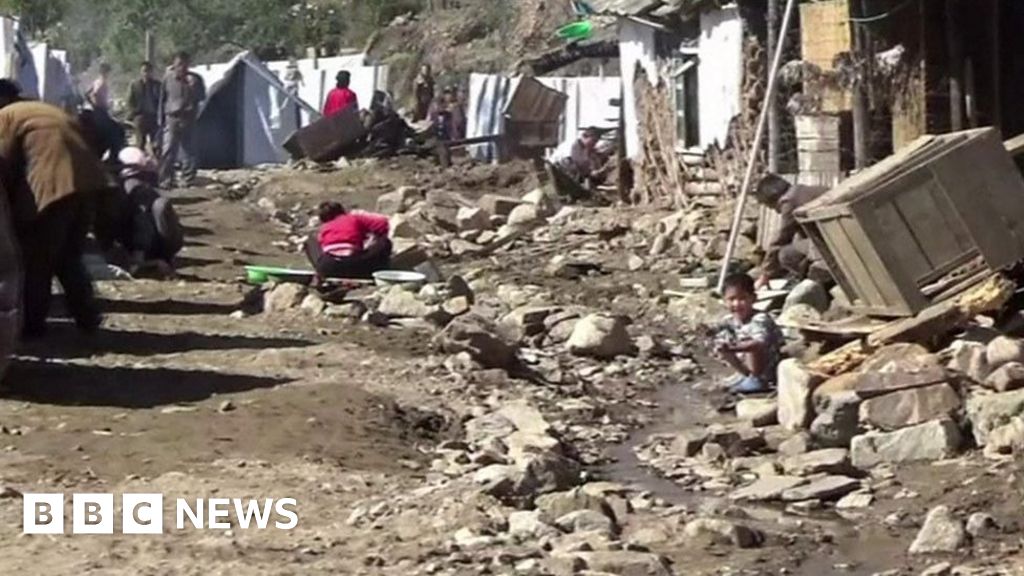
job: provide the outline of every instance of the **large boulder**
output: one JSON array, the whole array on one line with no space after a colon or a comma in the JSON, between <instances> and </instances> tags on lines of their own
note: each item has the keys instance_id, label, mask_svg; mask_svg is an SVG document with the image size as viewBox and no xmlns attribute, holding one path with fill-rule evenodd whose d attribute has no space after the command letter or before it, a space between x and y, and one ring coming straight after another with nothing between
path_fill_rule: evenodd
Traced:
<instances>
[{"instance_id":1,"label":"large boulder","mask_svg":"<svg viewBox=\"0 0 1024 576\"><path fill-rule=\"evenodd\" d=\"M868 399L900 391L929 386L944 383L950 381L950 376L944 368L937 366L931 366L912 370L858 372L843 374L829 380L816 389L814 393L816 398L844 392L853 392L864 399Z\"/></svg>"},{"instance_id":2,"label":"large boulder","mask_svg":"<svg viewBox=\"0 0 1024 576\"><path fill-rule=\"evenodd\" d=\"M876 351L863 363L858 371L863 373L876 372L897 372L916 371L926 368L937 366L938 359L929 352L927 348L915 343L895 343L883 347Z\"/></svg>"},{"instance_id":3,"label":"large boulder","mask_svg":"<svg viewBox=\"0 0 1024 576\"><path fill-rule=\"evenodd\" d=\"M810 426L810 433L819 446L841 448L846 447L855 436L861 432L859 417L859 412L862 399L855 392L842 392L819 397L815 399L816 409L817 414Z\"/></svg>"},{"instance_id":4,"label":"large boulder","mask_svg":"<svg viewBox=\"0 0 1024 576\"><path fill-rule=\"evenodd\" d=\"M988 377L991 371L987 357L987 347L982 343L961 340L956 342L947 350L950 358L947 368L965 376L976 382L981 383Z\"/></svg>"},{"instance_id":5,"label":"large boulder","mask_svg":"<svg viewBox=\"0 0 1024 576\"><path fill-rule=\"evenodd\" d=\"M500 337L496 326L485 318L477 314L471 313L456 318L436 337L436 342L442 350L450 354L466 352L483 367L509 369L518 364L518 349Z\"/></svg>"},{"instance_id":6,"label":"large boulder","mask_svg":"<svg viewBox=\"0 0 1024 576\"><path fill-rule=\"evenodd\" d=\"M9 363L10 357L16 346L20 328L21 282L20 262L13 231L7 198L4 194L0 194L0 380L2 380Z\"/></svg>"},{"instance_id":7,"label":"large boulder","mask_svg":"<svg viewBox=\"0 0 1024 576\"><path fill-rule=\"evenodd\" d=\"M883 463L899 463L947 459L954 456L962 445L963 437L957 424L950 420L938 420L892 432L871 432L854 438L851 445L851 457L853 465L862 469L867 469Z\"/></svg>"},{"instance_id":8,"label":"large boulder","mask_svg":"<svg viewBox=\"0 0 1024 576\"><path fill-rule=\"evenodd\" d=\"M611 359L621 355L628 355L635 352L634 344L627 330L626 320L621 317L597 314L592 314L577 322L567 343L568 350L573 354L579 356L587 356L602 359Z\"/></svg>"},{"instance_id":9,"label":"large boulder","mask_svg":"<svg viewBox=\"0 0 1024 576\"><path fill-rule=\"evenodd\" d=\"M268 313L281 313L291 311L299 308L307 294L308 290L302 285L291 283L283 283L270 288L264 295L263 310Z\"/></svg>"},{"instance_id":10,"label":"large boulder","mask_svg":"<svg viewBox=\"0 0 1024 576\"><path fill-rule=\"evenodd\" d=\"M945 417L952 417L962 408L963 402L956 390L947 383L934 386L906 390L864 401L860 406L859 418L862 423L878 429L889 431L920 424Z\"/></svg>"},{"instance_id":11,"label":"large boulder","mask_svg":"<svg viewBox=\"0 0 1024 576\"><path fill-rule=\"evenodd\" d=\"M778 423L790 431L798 431L806 428L811 423L813 416L813 408L811 402L812 394L824 379L819 375L812 373L795 359L788 359L780 363L778 370Z\"/></svg>"},{"instance_id":12,"label":"large boulder","mask_svg":"<svg viewBox=\"0 0 1024 576\"><path fill-rule=\"evenodd\" d=\"M754 548L760 546L765 541L765 535L758 530L729 520L713 518L701 518L689 522L684 529L684 534L688 539L718 544L731 545L741 548Z\"/></svg>"},{"instance_id":13,"label":"large boulder","mask_svg":"<svg viewBox=\"0 0 1024 576\"><path fill-rule=\"evenodd\" d=\"M999 392L1008 392L1024 388L1024 364L1017 362L1011 362L1001 366L994 371L986 378L984 382L986 386Z\"/></svg>"}]
</instances>

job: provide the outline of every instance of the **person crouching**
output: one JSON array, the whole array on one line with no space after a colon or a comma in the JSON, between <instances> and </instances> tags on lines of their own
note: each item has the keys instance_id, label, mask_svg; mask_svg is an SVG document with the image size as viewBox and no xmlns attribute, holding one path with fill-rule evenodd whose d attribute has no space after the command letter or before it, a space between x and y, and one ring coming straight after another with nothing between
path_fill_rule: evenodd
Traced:
<instances>
[{"instance_id":1,"label":"person crouching","mask_svg":"<svg viewBox=\"0 0 1024 576\"><path fill-rule=\"evenodd\" d=\"M379 214L359 212L349 212L338 202L326 202L319 205L318 214L321 226L317 232L311 235L306 244L306 253L319 278L369 279L376 272L388 268L392 250L392 244L389 238L390 225L387 217Z\"/></svg>"}]
</instances>

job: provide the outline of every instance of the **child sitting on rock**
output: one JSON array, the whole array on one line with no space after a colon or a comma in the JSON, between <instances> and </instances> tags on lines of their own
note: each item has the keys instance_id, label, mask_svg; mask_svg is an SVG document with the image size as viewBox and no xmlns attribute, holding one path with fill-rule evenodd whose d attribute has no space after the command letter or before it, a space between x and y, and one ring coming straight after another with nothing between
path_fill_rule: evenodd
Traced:
<instances>
[{"instance_id":1,"label":"child sitting on rock","mask_svg":"<svg viewBox=\"0 0 1024 576\"><path fill-rule=\"evenodd\" d=\"M715 350L723 360L739 373L739 379L730 387L730 391L737 394L754 394L766 392L774 387L777 368L780 361L783 337L779 328L769 314L756 312L754 308L756 297L755 281L748 274L735 274L728 277L724 284L724 300L731 314L715 327Z\"/></svg>"}]
</instances>

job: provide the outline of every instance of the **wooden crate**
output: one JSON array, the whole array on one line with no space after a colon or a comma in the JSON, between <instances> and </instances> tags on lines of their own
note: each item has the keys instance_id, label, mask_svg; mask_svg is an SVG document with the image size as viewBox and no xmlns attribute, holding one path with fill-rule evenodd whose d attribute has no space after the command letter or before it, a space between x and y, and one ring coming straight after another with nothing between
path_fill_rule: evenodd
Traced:
<instances>
[{"instance_id":1,"label":"wooden crate","mask_svg":"<svg viewBox=\"0 0 1024 576\"><path fill-rule=\"evenodd\" d=\"M952 296L972 279L1024 260L1024 182L994 129L981 129L939 136L926 136L871 168L847 180L821 198L798 211L797 218L822 255L833 274L859 312L882 316L909 316L942 299Z\"/></svg>"},{"instance_id":2,"label":"wooden crate","mask_svg":"<svg viewBox=\"0 0 1024 576\"><path fill-rule=\"evenodd\" d=\"M367 133L361 120L359 111L353 106L332 117L322 118L296 131L283 143L283 147L295 159L308 158L317 162L328 162L336 160Z\"/></svg>"}]
</instances>

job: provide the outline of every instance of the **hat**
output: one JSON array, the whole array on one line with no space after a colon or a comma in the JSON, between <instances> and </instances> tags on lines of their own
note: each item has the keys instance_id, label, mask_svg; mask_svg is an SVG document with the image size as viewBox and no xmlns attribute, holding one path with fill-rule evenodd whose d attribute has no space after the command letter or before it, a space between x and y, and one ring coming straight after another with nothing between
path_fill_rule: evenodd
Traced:
<instances>
[{"instance_id":1,"label":"hat","mask_svg":"<svg viewBox=\"0 0 1024 576\"><path fill-rule=\"evenodd\" d=\"M126 147L119 152L118 159L121 164L148 170L155 170L156 166L155 162L151 156L141 149L137 147Z\"/></svg>"}]
</instances>

